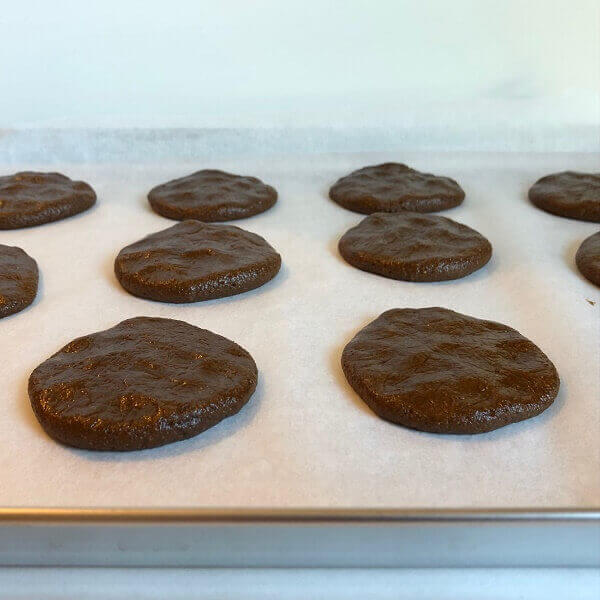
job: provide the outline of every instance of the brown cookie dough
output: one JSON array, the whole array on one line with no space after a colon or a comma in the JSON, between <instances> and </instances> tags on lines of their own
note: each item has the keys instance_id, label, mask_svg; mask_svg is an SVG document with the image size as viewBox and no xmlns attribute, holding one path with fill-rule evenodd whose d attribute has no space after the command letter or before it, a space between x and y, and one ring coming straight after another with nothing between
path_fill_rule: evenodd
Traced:
<instances>
[{"instance_id":1,"label":"brown cookie dough","mask_svg":"<svg viewBox=\"0 0 600 600\"><path fill-rule=\"evenodd\" d=\"M152 189L147 196L154 211L168 218L178 220L193 219L205 222L226 221L245 218L264 212L276 203L277 193L275 189L254 177L236 175L217 170L201 170L190 175L167 182Z\"/></svg>"},{"instance_id":2,"label":"brown cookie dough","mask_svg":"<svg viewBox=\"0 0 600 600\"><path fill-rule=\"evenodd\" d=\"M560 382L555 367L540 349L512 328L495 322L477 319L442 308L388 310L359 332L346 346L342 355L342 368L351 386L372 410L383 419L415 429L437 433L468 434L486 432L539 414L551 405L558 392Z\"/></svg>"},{"instance_id":3,"label":"brown cookie dough","mask_svg":"<svg viewBox=\"0 0 600 600\"><path fill-rule=\"evenodd\" d=\"M600 222L600 173L591 174L568 171L546 176L538 180L529 190L529 198L532 203L539 208L553 214L574 219L596 222Z\"/></svg>"},{"instance_id":4,"label":"brown cookie dough","mask_svg":"<svg viewBox=\"0 0 600 600\"><path fill-rule=\"evenodd\" d=\"M410 281L443 281L463 277L484 266L491 258L492 248L488 240L476 231L462 224L441 216L406 212L402 213L375 213L365 218L361 223L344 234L339 243L339 251L346 261L359 269L395 279Z\"/></svg>"},{"instance_id":5,"label":"brown cookie dough","mask_svg":"<svg viewBox=\"0 0 600 600\"><path fill-rule=\"evenodd\" d=\"M29 378L29 395L34 413L47 434L65 444L85 449L125 451L150 448L193 437L239 411L251 397L257 385L257 368L250 354L233 342L221 336L181 321L161 318L138 317L121 322L110 329L75 339L35 369Z\"/></svg>"},{"instance_id":6,"label":"brown cookie dough","mask_svg":"<svg viewBox=\"0 0 600 600\"><path fill-rule=\"evenodd\" d=\"M598 286L600 286L600 231L585 239L579 248L576 254L576 263L579 270L587 279Z\"/></svg>"},{"instance_id":7,"label":"brown cookie dough","mask_svg":"<svg viewBox=\"0 0 600 600\"><path fill-rule=\"evenodd\" d=\"M39 273L36 261L27 254L20 248L0 245L0 318L14 314L31 305L37 294Z\"/></svg>"},{"instance_id":8,"label":"brown cookie dough","mask_svg":"<svg viewBox=\"0 0 600 600\"><path fill-rule=\"evenodd\" d=\"M158 301L180 303L220 298L237 294L259 287L274 277L280 269L281 257L262 237L234 226L209 224L198 221L188 220L151 235L122 249L115 261L115 274L122 286L133 295Z\"/></svg>"},{"instance_id":9,"label":"brown cookie dough","mask_svg":"<svg viewBox=\"0 0 600 600\"><path fill-rule=\"evenodd\" d=\"M420 172L398 163L385 163L380 165L365 167L339 179L330 189L329 194L330 198L343 207L359 213L368 214L379 212L395 213L405 211L424 213L448 209L460 205L466 195L457 182L449 178Z\"/></svg>"},{"instance_id":10,"label":"brown cookie dough","mask_svg":"<svg viewBox=\"0 0 600 600\"><path fill-rule=\"evenodd\" d=\"M25 171L13 175L0 177L0 229L13 229L29 227L43 224L69 217L89 209L96 201L96 195L94 191L88 184L81 181L74 181L59 173L46 173Z\"/></svg>"}]
</instances>

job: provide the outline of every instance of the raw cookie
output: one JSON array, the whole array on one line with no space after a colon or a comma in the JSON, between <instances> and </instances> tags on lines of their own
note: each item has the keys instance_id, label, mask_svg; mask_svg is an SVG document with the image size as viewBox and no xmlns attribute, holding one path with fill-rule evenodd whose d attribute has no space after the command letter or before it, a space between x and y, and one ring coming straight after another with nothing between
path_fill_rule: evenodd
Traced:
<instances>
[{"instance_id":1,"label":"raw cookie","mask_svg":"<svg viewBox=\"0 0 600 600\"><path fill-rule=\"evenodd\" d=\"M600 222L600 172L596 174L567 171L546 176L538 180L529 190L529 199L537 207L550 213L561 216L585 221Z\"/></svg>"},{"instance_id":2,"label":"raw cookie","mask_svg":"<svg viewBox=\"0 0 600 600\"><path fill-rule=\"evenodd\" d=\"M540 349L512 328L496 322L481 320L441 308L397 309L387 311L360 331L344 349L341 362L343 370L351 386L373 411L384 419L412 428L428 432L465 434L486 432L539 414L551 405L558 392L559 380L555 367Z\"/></svg>"},{"instance_id":3,"label":"raw cookie","mask_svg":"<svg viewBox=\"0 0 600 600\"><path fill-rule=\"evenodd\" d=\"M241 176L217 170L201 170L190 175L167 182L152 189L147 196L154 211L163 216L174 220L194 219L206 222L225 221L246 218L268 210L277 202L277 190L254 177Z\"/></svg>"},{"instance_id":4,"label":"raw cookie","mask_svg":"<svg viewBox=\"0 0 600 600\"><path fill-rule=\"evenodd\" d=\"M210 224L192 220L188 220L148 236L124 248L115 259L115 274L123 287L136 296L164 302L184 303L231 296L259 287L274 277L280 269L281 257L262 237L234 226Z\"/></svg>"},{"instance_id":5,"label":"raw cookie","mask_svg":"<svg viewBox=\"0 0 600 600\"><path fill-rule=\"evenodd\" d=\"M576 263L579 270L587 279L598 286L600 286L600 231L585 239L579 248L576 254Z\"/></svg>"},{"instance_id":6,"label":"raw cookie","mask_svg":"<svg viewBox=\"0 0 600 600\"><path fill-rule=\"evenodd\" d=\"M23 310L33 302L37 294L39 273L36 261L27 254L20 248L0 245L0 319Z\"/></svg>"},{"instance_id":7,"label":"raw cookie","mask_svg":"<svg viewBox=\"0 0 600 600\"><path fill-rule=\"evenodd\" d=\"M346 261L357 268L395 279L410 281L443 281L463 277L484 266L491 257L492 247L488 240L476 231L462 224L441 216L406 212L402 213L375 213L365 218L361 223L344 234L339 243L339 251Z\"/></svg>"},{"instance_id":8,"label":"raw cookie","mask_svg":"<svg viewBox=\"0 0 600 600\"><path fill-rule=\"evenodd\" d=\"M0 177L0 229L14 229L34 226L62 219L87 210L96 203L96 195L94 191L88 184L81 181L74 181L59 173L46 173L26 171L17 173L13 175Z\"/></svg>"},{"instance_id":9,"label":"raw cookie","mask_svg":"<svg viewBox=\"0 0 600 600\"><path fill-rule=\"evenodd\" d=\"M125 451L151 448L192 437L239 411L251 397L257 385L257 368L250 354L233 342L221 336L181 321L161 318L138 317L121 322L110 329L75 339L35 369L29 378L29 396L34 413L47 434L65 444L85 449Z\"/></svg>"},{"instance_id":10,"label":"raw cookie","mask_svg":"<svg viewBox=\"0 0 600 600\"><path fill-rule=\"evenodd\" d=\"M365 167L339 179L329 190L330 198L343 207L356 212L367 214L378 212L394 212L411 211L423 213L445 210L460 205L466 195L457 182L449 178L420 172L398 163L385 163L380 165Z\"/></svg>"}]
</instances>

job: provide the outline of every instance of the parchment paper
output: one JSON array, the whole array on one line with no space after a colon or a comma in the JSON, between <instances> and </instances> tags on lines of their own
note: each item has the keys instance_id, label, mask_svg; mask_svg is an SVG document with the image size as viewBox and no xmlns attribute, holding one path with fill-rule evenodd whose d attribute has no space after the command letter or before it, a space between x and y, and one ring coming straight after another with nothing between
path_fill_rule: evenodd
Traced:
<instances>
[{"instance_id":1,"label":"parchment paper","mask_svg":"<svg viewBox=\"0 0 600 600\"><path fill-rule=\"evenodd\" d=\"M559 218L533 208L525 198L529 185L542 175L562 169L599 170L598 155L434 154L387 153L212 159L189 164L51 164L52 169L89 182L98 191L98 206L81 216L36 228L0 232L0 243L21 246L37 260L42 274L38 299L30 309L0 321L0 506L286 507L597 507L600 495L600 290L581 277L573 262L581 240L598 230L598 225ZM30 410L26 383L31 370L72 338L109 327L126 318L140 315L179 318L229 337L250 351L260 368L260 383L252 400L241 413L193 439L157 449L125 454L81 451L59 445L44 434ZM359 329L388 308L437 306L510 324L539 345L555 363L562 380L560 394L552 407L539 417L478 436L442 436L412 431L377 419L347 385L340 368L340 350ZM155 184L208 166L258 176L278 189L280 198L274 210L236 223L265 237L281 253L284 267L276 279L258 290L227 299L187 305L168 305L135 298L121 288L113 276L113 258L123 246L174 223L150 211L144 195ZM327 198L328 185L352 169L386 160L402 160L417 168L455 177L468 194L464 205L443 214L474 227L491 240L495 254L486 268L464 279L445 283L404 283L362 272L347 265L336 252L339 236L363 218L336 205ZM44 164L0 165L6 173L22 168L48 168Z\"/></svg>"}]
</instances>

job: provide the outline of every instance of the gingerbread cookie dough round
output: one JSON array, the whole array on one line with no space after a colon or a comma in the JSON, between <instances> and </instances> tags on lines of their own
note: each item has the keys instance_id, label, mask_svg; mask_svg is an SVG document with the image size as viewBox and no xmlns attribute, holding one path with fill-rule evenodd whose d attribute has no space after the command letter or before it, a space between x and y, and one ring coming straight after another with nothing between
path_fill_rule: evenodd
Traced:
<instances>
[{"instance_id":1,"label":"gingerbread cookie dough round","mask_svg":"<svg viewBox=\"0 0 600 600\"><path fill-rule=\"evenodd\" d=\"M188 220L148 236L120 251L115 261L115 274L122 286L133 295L162 302L185 303L225 297L255 289L275 277L281 267L281 257L262 237L234 226L204 223L199 221Z\"/></svg>"},{"instance_id":2,"label":"gingerbread cookie dough round","mask_svg":"<svg viewBox=\"0 0 600 600\"><path fill-rule=\"evenodd\" d=\"M515 330L503 324L478 319L442 308L388 310L359 332L346 346L342 355L342 368L350 385L372 410L383 419L414 429L436 433L471 434L486 432L539 414L551 405L558 392L560 382L555 367L541 350Z\"/></svg>"},{"instance_id":3,"label":"gingerbread cookie dough round","mask_svg":"<svg viewBox=\"0 0 600 600\"><path fill-rule=\"evenodd\" d=\"M254 177L236 175L218 170L201 170L190 175L167 182L152 189L147 196L154 211L161 215L174 220L196 219L205 222L226 221L245 218L264 212L273 206L277 200L277 193L275 189Z\"/></svg>"},{"instance_id":4,"label":"gingerbread cookie dough round","mask_svg":"<svg viewBox=\"0 0 600 600\"><path fill-rule=\"evenodd\" d=\"M339 252L348 263L362 270L400 280L420 282L442 281L461 278L483 267L492 256L492 247L489 241L476 231L467 226L441 216L406 212L402 213L375 213L365 218L361 223L344 234L339 243Z\"/></svg>"},{"instance_id":5,"label":"gingerbread cookie dough round","mask_svg":"<svg viewBox=\"0 0 600 600\"><path fill-rule=\"evenodd\" d=\"M62 174L27 171L17 173L13 175L0 177L0 229L14 229L35 226L63 219L85 211L94 205L96 201L96 195L94 191L87 183L80 181L74 181Z\"/></svg>"},{"instance_id":6,"label":"gingerbread cookie dough round","mask_svg":"<svg viewBox=\"0 0 600 600\"><path fill-rule=\"evenodd\" d=\"M340 179L330 188L329 195L332 200L347 209L364 214L379 212L395 213L405 211L425 213L439 211L455 207L461 204L466 195L457 182L452 179L418 171L400 163L385 163L360 169Z\"/></svg>"},{"instance_id":7,"label":"gingerbread cookie dough round","mask_svg":"<svg viewBox=\"0 0 600 600\"><path fill-rule=\"evenodd\" d=\"M0 319L21 311L32 303L37 295L39 274L36 261L20 248L0 245Z\"/></svg>"},{"instance_id":8,"label":"gingerbread cookie dough round","mask_svg":"<svg viewBox=\"0 0 600 600\"><path fill-rule=\"evenodd\" d=\"M121 322L110 329L75 339L35 369L29 378L29 396L34 413L45 431L54 439L71 446L94 450L128 451L146 449L193 437L239 411L249 400L257 385L257 368L250 354L235 343L221 336L181 321L161 318L138 317Z\"/></svg>"},{"instance_id":9,"label":"gingerbread cookie dough round","mask_svg":"<svg viewBox=\"0 0 600 600\"><path fill-rule=\"evenodd\" d=\"M579 248L576 254L576 263L579 270L587 279L596 285L600 287L600 231L585 239Z\"/></svg>"},{"instance_id":10,"label":"gingerbread cookie dough round","mask_svg":"<svg viewBox=\"0 0 600 600\"><path fill-rule=\"evenodd\" d=\"M584 173L567 171L546 176L538 180L529 190L529 199L536 206L545 211L556 215L585 221L600 222L600 173Z\"/></svg>"}]
</instances>

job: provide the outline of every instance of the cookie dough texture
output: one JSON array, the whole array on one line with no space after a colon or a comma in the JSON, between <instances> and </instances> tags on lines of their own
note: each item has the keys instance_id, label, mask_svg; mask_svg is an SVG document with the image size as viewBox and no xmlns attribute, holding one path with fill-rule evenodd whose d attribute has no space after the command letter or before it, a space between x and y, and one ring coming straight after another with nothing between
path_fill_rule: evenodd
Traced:
<instances>
[{"instance_id":1,"label":"cookie dough texture","mask_svg":"<svg viewBox=\"0 0 600 600\"><path fill-rule=\"evenodd\" d=\"M476 231L467 226L441 216L406 212L402 213L375 213L367 217L358 225L347 232L339 242L339 252L348 263L362 270L400 280L423 282L451 280L463 277L483 267L491 259L492 247L489 241Z\"/></svg>"},{"instance_id":2,"label":"cookie dough texture","mask_svg":"<svg viewBox=\"0 0 600 600\"><path fill-rule=\"evenodd\" d=\"M273 278L280 271L281 257L262 237L234 226L188 220L148 236L122 249L115 260L115 274L122 286L133 295L163 302L185 303L231 296L257 288Z\"/></svg>"},{"instance_id":3,"label":"cookie dough texture","mask_svg":"<svg viewBox=\"0 0 600 600\"><path fill-rule=\"evenodd\" d=\"M0 245L0 319L21 311L32 304L37 294L39 275L36 261L20 248Z\"/></svg>"},{"instance_id":4,"label":"cookie dough texture","mask_svg":"<svg viewBox=\"0 0 600 600\"><path fill-rule=\"evenodd\" d=\"M600 231L585 239L579 248L576 254L576 263L579 270L589 281L600 287Z\"/></svg>"},{"instance_id":5,"label":"cookie dough texture","mask_svg":"<svg viewBox=\"0 0 600 600\"><path fill-rule=\"evenodd\" d=\"M277 200L277 193L275 189L254 177L236 175L218 170L201 170L190 175L173 180L153 188L148 195L148 199L154 211L165 217L176 220L196 219L205 222L226 221L245 218L264 212L273 206Z\"/></svg>"},{"instance_id":6,"label":"cookie dough texture","mask_svg":"<svg viewBox=\"0 0 600 600\"><path fill-rule=\"evenodd\" d=\"M379 212L393 213L407 211L426 213L448 209L460 205L466 195L457 182L452 179L418 171L400 163L385 163L360 169L340 179L330 188L329 195L332 200L347 209L364 214Z\"/></svg>"},{"instance_id":7,"label":"cookie dough texture","mask_svg":"<svg viewBox=\"0 0 600 600\"><path fill-rule=\"evenodd\" d=\"M536 206L545 211L556 215L585 221L600 222L600 173L584 173L567 171L548 175L538 180L529 190L529 199Z\"/></svg>"},{"instance_id":8,"label":"cookie dough texture","mask_svg":"<svg viewBox=\"0 0 600 600\"><path fill-rule=\"evenodd\" d=\"M233 342L221 336L181 321L161 318L136 317L122 322L110 329L75 339L35 369L29 378L29 396L34 413L48 435L65 444L84 449L123 451L151 448L195 436L237 412L248 402L257 385L257 368L250 354Z\"/></svg>"},{"instance_id":9,"label":"cookie dough texture","mask_svg":"<svg viewBox=\"0 0 600 600\"><path fill-rule=\"evenodd\" d=\"M342 351L342 367L350 385L372 410L383 419L414 429L436 433L469 434L486 432L539 414L551 405L559 390L559 378L554 366L541 350L515 330L503 324L478 319L442 308L396 309L387 311L360 331Z\"/></svg>"},{"instance_id":10,"label":"cookie dough texture","mask_svg":"<svg viewBox=\"0 0 600 600\"><path fill-rule=\"evenodd\" d=\"M94 205L96 201L96 195L94 191L87 183L80 181L74 181L59 173L47 173L28 171L0 177L0 229L14 229L35 226L63 219L85 211Z\"/></svg>"}]
</instances>

